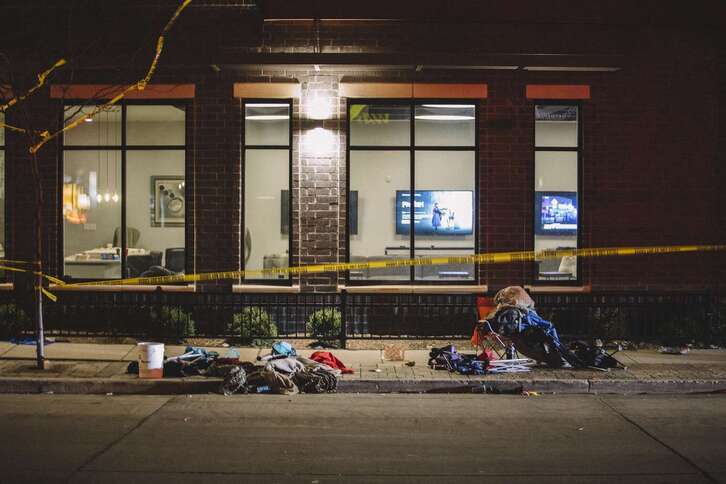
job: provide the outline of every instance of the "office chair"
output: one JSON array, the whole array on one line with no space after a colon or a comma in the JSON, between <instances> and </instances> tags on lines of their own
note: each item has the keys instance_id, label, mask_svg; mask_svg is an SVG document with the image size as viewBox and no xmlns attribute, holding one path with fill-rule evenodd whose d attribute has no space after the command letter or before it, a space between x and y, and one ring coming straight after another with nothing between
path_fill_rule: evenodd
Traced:
<instances>
[{"instance_id":1,"label":"office chair","mask_svg":"<svg viewBox=\"0 0 726 484\"><path fill-rule=\"evenodd\" d=\"M165 252L164 265L166 269L175 273L183 273L185 270L185 248L167 248Z\"/></svg>"},{"instance_id":2,"label":"office chair","mask_svg":"<svg viewBox=\"0 0 726 484\"><path fill-rule=\"evenodd\" d=\"M138 277L154 266L158 266L161 264L162 252L158 251L153 251L146 255L129 255L126 259L126 277Z\"/></svg>"},{"instance_id":3,"label":"office chair","mask_svg":"<svg viewBox=\"0 0 726 484\"><path fill-rule=\"evenodd\" d=\"M140 237L140 230L132 227L127 227L126 232L126 248L136 248ZM114 231L113 240L113 247L121 247L121 227L116 227Z\"/></svg>"}]
</instances>

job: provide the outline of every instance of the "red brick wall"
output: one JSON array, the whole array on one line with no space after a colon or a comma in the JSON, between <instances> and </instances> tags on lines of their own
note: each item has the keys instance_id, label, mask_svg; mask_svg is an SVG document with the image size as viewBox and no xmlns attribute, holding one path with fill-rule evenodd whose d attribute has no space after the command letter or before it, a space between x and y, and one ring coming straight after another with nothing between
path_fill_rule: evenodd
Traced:
<instances>
[{"instance_id":1,"label":"red brick wall","mask_svg":"<svg viewBox=\"0 0 726 484\"><path fill-rule=\"evenodd\" d=\"M584 247L724 242L726 235L724 184L724 60L718 61L713 35L693 29L663 29L620 26L512 25L476 25L397 22L322 22L318 38L312 22L266 22L257 36L249 35L224 51L256 54L355 53L392 56L413 65L400 67L350 66L314 71L311 66L245 66L244 71L222 66L222 73L215 73L206 65L184 71L161 68L156 82L194 82L197 90L189 116L188 184L194 195L188 202L187 254L189 267L199 272L239 269L240 263L240 236L243 226L241 147L243 125L240 101L232 97L233 82L298 80L304 96L294 103L293 176L293 265L345 261L346 222L345 177L345 100L336 97L339 81L487 82L490 94L480 108L479 207L480 251L532 250L533 244L533 101L524 98L526 83L591 84L593 98L583 103L584 150L583 154L582 237ZM695 254L583 260L583 282L602 290L631 288L678 290L711 288L724 278L726 256ZM413 69L418 60L433 55L475 59L490 52L575 52L580 49L601 57L611 54L623 70L609 73ZM17 258L30 257L32 201L23 184L29 179L26 155L18 138L8 134L7 202L10 222L8 255ZM50 267L58 271L58 152L51 144L42 151L46 251ZM525 263L481 267L480 280L494 288L512 284L526 284L532 281L532 265ZM322 122L306 119L304 105L307 95L316 89L334 98L333 118ZM334 131L337 145L331 153L311 154L304 149L304 135L317 126ZM331 290L340 281L336 274L322 274L298 279L305 290ZM42 92L35 97L32 111L38 118L53 116L52 106ZM74 82L119 82L115 76L77 73Z\"/></svg>"}]
</instances>

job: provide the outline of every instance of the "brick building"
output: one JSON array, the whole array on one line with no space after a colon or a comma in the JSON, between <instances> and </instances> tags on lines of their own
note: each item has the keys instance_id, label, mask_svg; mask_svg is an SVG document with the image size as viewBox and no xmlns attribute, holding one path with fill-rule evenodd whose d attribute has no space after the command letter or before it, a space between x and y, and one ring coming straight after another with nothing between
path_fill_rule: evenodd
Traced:
<instances>
[{"instance_id":1,"label":"brick building","mask_svg":"<svg viewBox=\"0 0 726 484\"><path fill-rule=\"evenodd\" d=\"M140 275L156 265L173 272L197 273L339 262L568 247L633 246L724 243L726 224L723 163L726 55L720 42L725 8L717 2L698 2L687 12L663 2L458 2L304 2L222 0L193 2L173 28L153 86L45 146L40 152L45 271L73 280ZM430 292L482 293L513 284L531 286L533 293L723 291L725 254L694 254L524 262L508 264L368 271L198 284L197 291L264 291L336 292L341 287L419 286ZM23 125L31 115L37 125L59 126L61 116L86 116L93 104L111 96L116 86L136 80L146 67L156 34L177 4L124 2L119 13L69 8L30 15L21 3L7 8L28 26L11 36L15 60L30 52L43 54L17 64L20 73L38 72L57 58L87 47L72 70L61 71L21 109L7 110L6 123ZM26 185L31 176L24 136L5 131L5 256L9 259L32 259L34 198ZM28 37L35 27L45 36ZM89 42L97 34L104 42Z\"/></svg>"}]
</instances>

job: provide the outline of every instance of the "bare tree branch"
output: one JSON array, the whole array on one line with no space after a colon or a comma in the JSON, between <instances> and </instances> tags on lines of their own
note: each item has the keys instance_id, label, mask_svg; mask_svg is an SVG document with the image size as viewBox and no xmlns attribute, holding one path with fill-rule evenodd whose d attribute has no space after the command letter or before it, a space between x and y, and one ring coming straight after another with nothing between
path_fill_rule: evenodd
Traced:
<instances>
[{"instance_id":1,"label":"bare tree branch","mask_svg":"<svg viewBox=\"0 0 726 484\"><path fill-rule=\"evenodd\" d=\"M49 75L55 70L61 67L68 62L64 59L59 59L54 65L37 75L38 82L24 94L13 98L6 103L0 106L0 113L5 111L19 102L23 101L29 97L44 85Z\"/></svg>"},{"instance_id":2,"label":"bare tree branch","mask_svg":"<svg viewBox=\"0 0 726 484\"><path fill-rule=\"evenodd\" d=\"M94 117L101 112L107 110L114 105L126 97L127 94L134 90L143 91L155 73L159 59L163 51L166 33L168 33L181 13L193 0L184 0L166 24L158 38L154 57L145 76L135 83L128 86L106 103L98 106L88 113L86 117ZM84 122L84 118L80 117L52 134L47 130L40 133L40 140L35 145L31 146L29 150L31 154L35 154L44 145L61 134L71 130L77 127Z\"/></svg>"}]
</instances>

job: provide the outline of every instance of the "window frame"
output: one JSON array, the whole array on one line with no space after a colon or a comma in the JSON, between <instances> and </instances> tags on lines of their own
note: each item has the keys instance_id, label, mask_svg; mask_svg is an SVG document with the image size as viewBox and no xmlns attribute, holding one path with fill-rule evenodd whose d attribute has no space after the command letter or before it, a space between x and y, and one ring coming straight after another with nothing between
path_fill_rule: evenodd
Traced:
<instances>
[{"instance_id":1,"label":"window frame","mask_svg":"<svg viewBox=\"0 0 726 484\"><path fill-rule=\"evenodd\" d=\"M481 101L476 99L426 98L356 98L348 97L346 101L346 171L345 198L346 202L345 247L345 261L349 264L351 255L350 246L350 173L351 151L409 151L409 193L415 193L416 165L416 151L452 151L473 152L474 156L474 222L474 255L480 254L480 223L479 219L480 191L479 183L480 163L480 152L479 129ZM416 107L424 104L469 104L474 106L475 117L474 124L474 144L470 146L442 146L438 145L426 146L417 146L415 134L416 128ZM407 105L411 110L409 145L375 145L369 146L361 145L351 146L351 107L355 104L362 104L379 106L394 105ZM415 278L415 266L410 266L409 280L377 279L351 279L349 270L345 275L345 284L349 286L390 285L413 285L432 286L436 285L449 286L478 285L480 281L480 264L474 263L474 278L457 280L423 280ZM409 253L408 258L413 259L415 255L415 229L409 230ZM410 220L414 220L414 207L411 203L410 212Z\"/></svg>"},{"instance_id":2,"label":"window frame","mask_svg":"<svg viewBox=\"0 0 726 484\"><path fill-rule=\"evenodd\" d=\"M8 217L9 213L7 187L7 167L8 163L6 145L7 147L7 136L8 132L3 125L0 129L3 130L3 141L0 145L0 151L4 156L3 171L2 176L4 197L5 199L3 211L3 223L0 228L3 232L3 247L4 255L2 259L9 259L8 248L9 228ZM8 281L8 279L6 270L0 270L0 283ZM8 114L6 111L4 114L3 122L7 124Z\"/></svg>"},{"instance_id":3,"label":"window frame","mask_svg":"<svg viewBox=\"0 0 726 484\"><path fill-rule=\"evenodd\" d=\"M582 100L562 99L548 99L544 100L532 100L532 145L533 149L531 170L533 179L536 171L536 160L537 152L575 152L577 156L577 201L578 205L577 238L577 249L582 248L583 234L582 228L584 199L583 194L583 151L584 147L583 140L583 104ZM577 106L577 146L563 147L552 146L536 147L536 106ZM582 285L582 257L577 257L577 278L568 280L547 280L538 278L537 262L532 259L531 268L531 282L533 286L552 286L575 287ZM536 212L535 214L536 191L532 182L530 205L532 212L532 250L535 251Z\"/></svg>"},{"instance_id":4,"label":"window frame","mask_svg":"<svg viewBox=\"0 0 726 484\"><path fill-rule=\"evenodd\" d=\"M127 265L125 253L126 249L126 225L127 221L126 198L127 151L184 151L184 174L185 180L189 180L190 170L188 151L190 146L189 141L189 117L191 101L186 99L163 100L149 99L142 100L122 100L115 105L121 107L121 136L119 145L76 145L66 146L64 142L64 136L59 136L57 146L60 162L58 166L58 191L57 195L58 211L58 234L59 273L61 279L74 282L109 281L125 279ZM65 167L65 151L98 151L100 150L119 151L121 155L120 180L121 214L121 274L120 278L98 279L73 278L65 274L64 237L64 223L63 218L60 214L63 206L63 183ZM184 127L184 145L127 145L127 106L173 106L179 108L183 108L185 116ZM87 99L62 99L58 125L63 126L66 107L75 105L92 106L102 105L102 102L89 103ZM185 209L184 229L185 251L188 238L188 225L191 214ZM185 255L185 274L189 272L188 259Z\"/></svg>"},{"instance_id":5,"label":"window frame","mask_svg":"<svg viewBox=\"0 0 726 484\"><path fill-rule=\"evenodd\" d=\"M288 228L288 267L292 267L294 229L293 222L293 115L293 98L240 98L241 120L240 130L241 134L240 155L240 188L241 194L240 201L242 206L240 212L240 241L239 245L240 255L240 266L243 272L246 268L245 259L244 242L246 230L245 219L245 211L246 179L245 175L246 163L246 154L248 149L259 150L288 150ZM288 140L287 145L248 145L246 137L246 104L258 104L256 103L287 104L289 109L288 130ZM293 276L289 272L287 278L271 279L256 279L240 278L240 284L248 284L278 286L293 286Z\"/></svg>"}]
</instances>

